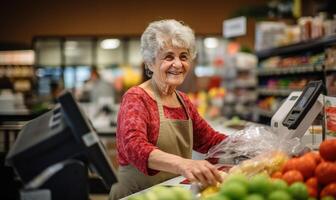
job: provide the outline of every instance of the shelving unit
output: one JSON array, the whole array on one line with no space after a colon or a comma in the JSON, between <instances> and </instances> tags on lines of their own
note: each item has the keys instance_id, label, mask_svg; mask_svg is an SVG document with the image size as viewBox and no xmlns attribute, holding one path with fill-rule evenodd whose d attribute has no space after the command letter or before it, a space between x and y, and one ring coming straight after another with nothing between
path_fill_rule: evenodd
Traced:
<instances>
[{"instance_id":1,"label":"shelving unit","mask_svg":"<svg viewBox=\"0 0 336 200\"><path fill-rule=\"evenodd\" d=\"M31 94L34 87L35 78L34 77L34 69L33 65L34 61L34 52L31 50L15 50L11 51L0 51L0 76L2 84L5 84L2 89L11 89L15 93Z\"/></svg>"},{"instance_id":2,"label":"shelving unit","mask_svg":"<svg viewBox=\"0 0 336 200\"><path fill-rule=\"evenodd\" d=\"M270 119L286 97L293 91L300 90L311 80L323 80L328 88L327 75L332 74L336 72L336 68L331 66L327 67L325 65L326 49L336 45L336 35L326 37L281 47L263 50L256 53L258 60L258 68L257 72L258 82L258 87L257 91L258 95L257 101L257 105L255 109L255 113L254 120L260 123L266 124L270 124Z\"/></svg>"},{"instance_id":3,"label":"shelving unit","mask_svg":"<svg viewBox=\"0 0 336 200\"><path fill-rule=\"evenodd\" d=\"M233 57L231 61L232 65L230 71L228 68L224 80L226 89L228 94L226 96L224 100L224 109L223 113L229 118L237 116L245 120L252 120L253 114L253 109L257 96L255 91L256 91L257 82L256 77L256 65L257 63L255 55L243 53L239 53ZM231 73L228 72L231 71Z\"/></svg>"}]
</instances>

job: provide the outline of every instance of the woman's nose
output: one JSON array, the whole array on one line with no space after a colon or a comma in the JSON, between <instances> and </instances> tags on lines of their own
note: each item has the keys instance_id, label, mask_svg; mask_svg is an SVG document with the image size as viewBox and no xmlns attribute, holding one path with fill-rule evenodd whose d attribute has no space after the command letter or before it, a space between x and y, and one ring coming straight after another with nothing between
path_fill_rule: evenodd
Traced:
<instances>
[{"instance_id":1,"label":"woman's nose","mask_svg":"<svg viewBox=\"0 0 336 200\"><path fill-rule=\"evenodd\" d=\"M177 67L182 67L182 62L178 57L174 59L172 65L172 66Z\"/></svg>"}]
</instances>

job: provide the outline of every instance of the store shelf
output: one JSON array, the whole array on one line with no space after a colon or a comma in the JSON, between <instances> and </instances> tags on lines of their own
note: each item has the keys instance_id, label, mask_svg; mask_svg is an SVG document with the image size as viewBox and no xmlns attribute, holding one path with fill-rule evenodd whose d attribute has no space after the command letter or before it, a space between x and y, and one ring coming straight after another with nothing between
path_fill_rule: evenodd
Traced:
<instances>
[{"instance_id":1,"label":"store shelf","mask_svg":"<svg viewBox=\"0 0 336 200\"><path fill-rule=\"evenodd\" d=\"M327 72L336 72L336 66L331 66L333 67L326 67L325 70Z\"/></svg>"},{"instance_id":2,"label":"store shelf","mask_svg":"<svg viewBox=\"0 0 336 200\"><path fill-rule=\"evenodd\" d=\"M287 96L292 92L296 90L288 89L272 89L264 88L261 88L257 89L257 91L259 95L276 96Z\"/></svg>"},{"instance_id":3,"label":"store shelf","mask_svg":"<svg viewBox=\"0 0 336 200\"><path fill-rule=\"evenodd\" d=\"M288 68L259 68L257 72L258 76L263 76L278 75L297 74L309 73L316 72L323 72L323 66L321 65L317 65L319 66L300 66Z\"/></svg>"},{"instance_id":4,"label":"store shelf","mask_svg":"<svg viewBox=\"0 0 336 200\"><path fill-rule=\"evenodd\" d=\"M271 118L274 114L276 112L269 110L262 109L260 108L256 108L255 111L260 115L266 117L270 117Z\"/></svg>"},{"instance_id":5,"label":"store shelf","mask_svg":"<svg viewBox=\"0 0 336 200\"><path fill-rule=\"evenodd\" d=\"M332 35L332 36L325 37L307 41L282 47L273 48L271 49L267 49L256 52L256 54L259 59L259 60L267 58L272 56L287 55L291 54L298 53L308 50L322 48L332 43L336 43L336 35Z\"/></svg>"}]
</instances>

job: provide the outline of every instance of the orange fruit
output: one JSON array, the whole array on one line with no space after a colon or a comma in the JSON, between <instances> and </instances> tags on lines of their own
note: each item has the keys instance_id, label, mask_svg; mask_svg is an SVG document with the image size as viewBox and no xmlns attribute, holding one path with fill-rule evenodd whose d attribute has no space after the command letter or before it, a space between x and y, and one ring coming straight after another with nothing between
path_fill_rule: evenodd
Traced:
<instances>
[{"instance_id":1,"label":"orange fruit","mask_svg":"<svg viewBox=\"0 0 336 200\"><path fill-rule=\"evenodd\" d=\"M305 179L307 179L313 176L315 171L316 165L315 159L313 157L309 156L303 156L298 159L298 160L295 167L294 168L299 171L300 171L304 178Z\"/></svg>"},{"instance_id":2,"label":"orange fruit","mask_svg":"<svg viewBox=\"0 0 336 200\"><path fill-rule=\"evenodd\" d=\"M271 178L276 179L282 179L283 174L279 171L275 172L271 175Z\"/></svg>"},{"instance_id":3,"label":"orange fruit","mask_svg":"<svg viewBox=\"0 0 336 200\"><path fill-rule=\"evenodd\" d=\"M322 196L320 197L330 196L334 196L332 197L336 198L336 182L332 183L331 183L324 187L322 190L320 195Z\"/></svg>"},{"instance_id":4,"label":"orange fruit","mask_svg":"<svg viewBox=\"0 0 336 200\"><path fill-rule=\"evenodd\" d=\"M295 182L303 182L304 179L303 176L300 171L296 170L292 170L285 172L282 178L289 184L287 185L290 185Z\"/></svg>"},{"instance_id":5,"label":"orange fruit","mask_svg":"<svg viewBox=\"0 0 336 200\"><path fill-rule=\"evenodd\" d=\"M313 197L317 198L318 194L318 190L315 188L308 186L307 185L307 189L308 191L309 197Z\"/></svg>"},{"instance_id":6,"label":"orange fruit","mask_svg":"<svg viewBox=\"0 0 336 200\"><path fill-rule=\"evenodd\" d=\"M316 177L312 177L310 178L305 182L308 187L312 187L313 188L318 189L318 181Z\"/></svg>"}]
</instances>

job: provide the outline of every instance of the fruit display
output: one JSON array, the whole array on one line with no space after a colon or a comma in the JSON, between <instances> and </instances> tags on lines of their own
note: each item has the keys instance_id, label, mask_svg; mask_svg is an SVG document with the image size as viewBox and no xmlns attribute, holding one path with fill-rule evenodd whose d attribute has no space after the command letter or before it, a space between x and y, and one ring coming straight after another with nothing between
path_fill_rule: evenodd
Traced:
<instances>
[{"instance_id":1,"label":"fruit display","mask_svg":"<svg viewBox=\"0 0 336 200\"><path fill-rule=\"evenodd\" d=\"M318 200L336 200L336 159L335 155L336 143L336 139L330 139L321 142L319 152L312 151L298 157L289 158L286 154L279 151L272 152L244 161L240 164L231 168L223 177L223 182L216 185L207 187L201 190L200 194L192 194L191 191L180 187L172 187L156 186L138 195L134 195L129 198L131 200L142 200L146 199L153 200L168 200L173 199L190 200L194 199L207 200Z\"/></svg>"},{"instance_id":2,"label":"fruit display","mask_svg":"<svg viewBox=\"0 0 336 200\"><path fill-rule=\"evenodd\" d=\"M335 154L336 150L336 139L330 139L323 141L320 145L319 152L310 152L303 155L299 157L295 157L290 159L283 165L281 170L274 172L271 176L271 178L284 180L287 184L291 185L297 183L303 183L306 185L308 193L310 197L315 198L326 199L331 197L336 198L336 158Z\"/></svg>"},{"instance_id":3,"label":"fruit display","mask_svg":"<svg viewBox=\"0 0 336 200\"><path fill-rule=\"evenodd\" d=\"M206 194L202 193L202 200L308 200L309 195L308 193L307 186L302 182L298 182L288 185L285 181L278 179L272 179L266 174L258 174L250 178L245 175L241 174L230 174L224 181L220 186L219 184L217 191L211 194L206 192Z\"/></svg>"},{"instance_id":4,"label":"fruit display","mask_svg":"<svg viewBox=\"0 0 336 200\"><path fill-rule=\"evenodd\" d=\"M190 200L192 199L192 195L191 191L181 187L170 187L162 186L158 185L153 187L146 191L146 192L135 195L130 196L127 200Z\"/></svg>"},{"instance_id":5,"label":"fruit display","mask_svg":"<svg viewBox=\"0 0 336 200\"><path fill-rule=\"evenodd\" d=\"M280 151L273 151L275 152L271 152L264 154L262 154L252 159L246 160L242 162L242 163L231 168L229 172L231 174L237 173L241 173L248 176L252 176L256 174L263 173L269 174L269 175L279 170L284 163L288 160L288 156L284 153Z\"/></svg>"},{"instance_id":6,"label":"fruit display","mask_svg":"<svg viewBox=\"0 0 336 200\"><path fill-rule=\"evenodd\" d=\"M335 154L336 144L336 139L329 139L321 143L319 152L309 152L299 157L294 157L289 159L286 155L280 152L273 152L273 154L259 156L255 158L247 160L236 166L230 170L228 175L222 183L217 186L212 186L206 189L201 193L202 199L207 200L267 200L314 200L318 199L325 200L329 200L336 199L336 158Z\"/></svg>"}]
</instances>

